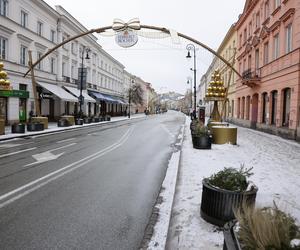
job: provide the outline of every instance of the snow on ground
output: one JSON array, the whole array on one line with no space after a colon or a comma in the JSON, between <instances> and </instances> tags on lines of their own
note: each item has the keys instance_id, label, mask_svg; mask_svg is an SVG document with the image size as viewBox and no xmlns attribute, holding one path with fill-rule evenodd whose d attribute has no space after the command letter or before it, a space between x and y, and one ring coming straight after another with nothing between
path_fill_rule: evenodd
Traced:
<instances>
[{"instance_id":1,"label":"snow on ground","mask_svg":"<svg viewBox=\"0 0 300 250\"><path fill-rule=\"evenodd\" d=\"M256 206L272 206L273 200L284 210L289 213L297 219L300 225L300 144L293 141L286 140L279 137L252 130L246 128L238 127L238 145L212 145L212 150L201 150L193 149L189 127L190 120L187 118L185 134L175 198L173 206L172 217L168 236L167 249L178 249L182 250L203 249L207 250L212 249L222 249L223 241L223 233L217 231L215 227L204 221L200 216L200 208L202 188L201 180L226 167L232 167L239 168L242 163L247 167L253 167L254 175L250 178L259 188L256 201Z\"/></svg>"}]
</instances>

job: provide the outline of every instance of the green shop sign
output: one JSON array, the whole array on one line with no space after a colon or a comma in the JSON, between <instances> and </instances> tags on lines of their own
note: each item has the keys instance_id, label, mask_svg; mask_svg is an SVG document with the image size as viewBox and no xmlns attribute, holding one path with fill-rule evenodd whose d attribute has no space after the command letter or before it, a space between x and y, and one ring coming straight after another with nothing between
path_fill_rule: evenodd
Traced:
<instances>
[{"instance_id":1,"label":"green shop sign","mask_svg":"<svg viewBox=\"0 0 300 250\"><path fill-rule=\"evenodd\" d=\"M29 98L29 93L28 91L20 90L0 90L0 97L12 97L25 98Z\"/></svg>"}]
</instances>

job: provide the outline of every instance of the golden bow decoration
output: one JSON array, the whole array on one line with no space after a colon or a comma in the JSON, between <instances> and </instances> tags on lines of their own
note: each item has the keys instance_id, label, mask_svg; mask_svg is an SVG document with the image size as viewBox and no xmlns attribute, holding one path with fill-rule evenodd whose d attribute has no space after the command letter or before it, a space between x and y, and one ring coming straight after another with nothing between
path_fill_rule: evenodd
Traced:
<instances>
[{"instance_id":1,"label":"golden bow decoration","mask_svg":"<svg viewBox=\"0 0 300 250\"><path fill-rule=\"evenodd\" d=\"M123 20L119 19L114 19L113 23L112 28L114 31L123 31L128 29L135 30L140 30L140 22L138 18L134 18L125 23Z\"/></svg>"}]
</instances>

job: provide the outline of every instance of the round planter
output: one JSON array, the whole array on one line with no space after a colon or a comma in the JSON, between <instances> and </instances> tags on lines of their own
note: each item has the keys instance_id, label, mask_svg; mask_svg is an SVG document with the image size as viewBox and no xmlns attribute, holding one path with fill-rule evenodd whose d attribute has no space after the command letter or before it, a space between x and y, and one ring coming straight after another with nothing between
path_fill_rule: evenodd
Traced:
<instances>
[{"instance_id":1,"label":"round planter","mask_svg":"<svg viewBox=\"0 0 300 250\"><path fill-rule=\"evenodd\" d=\"M103 117L100 117L100 122L105 121L105 117L101 116Z\"/></svg>"},{"instance_id":2,"label":"round planter","mask_svg":"<svg viewBox=\"0 0 300 250\"><path fill-rule=\"evenodd\" d=\"M92 119L87 117L83 119L84 123L87 124L91 123L92 121Z\"/></svg>"},{"instance_id":3,"label":"round planter","mask_svg":"<svg viewBox=\"0 0 300 250\"><path fill-rule=\"evenodd\" d=\"M70 124L68 120L64 119L60 119L58 122L58 127L66 127L70 126Z\"/></svg>"},{"instance_id":4,"label":"round planter","mask_svg":"<svg viewBox=\"0 0 300 250\"><path fill-rule=\"evenodd\" d=\"M201 217L208 222L218 226L224 226L225 223L234 219L235 219L233 209L241 207L244 201L248 205L254 206L257 192L258 190L256 186L253 190L242 192L230 191L216 188L209 185L207 179L202 180L203 188L202 192L201 211Z\"/></svg>"},{"instance_id":5,"label":"round planter","mask_svg":"<svg viewBox=\"0 0 300 250\"><path fill-rule=\"evenodd\" d=\"M75 120L75 125L83 125L83 119L78 118L76 119Z\"/></svg>"},{"instance_id":6,"label":"round planter","mask_svg":"<svg viewBox=\"0 0 300 250\"><path fill-rule=\"evenodd\" d=\"M111 117L110 116L106 116L105 119L106 121L110 121L111 119Z\"/></svg>"},{"instance_id":7,"label":"round planter","mask_svg":"<svg viewBox=\"0 0 300 250\"><path fill-rule=\"evenodd\" d=\"M35 131L43 131L44 129L44 124L42 123L28 123L27 126L27 131L32 131L30 132Z\"/></svg>"},{"instance_id":8,"label":"round planter","mask_svg":"<svg viewBox=\"0 0 300 250\"><path fill-rule=\"evenodd\" d=\"M193 147L197 149L211 149L211 136L207 135L198 136L194 134L192 134L192 137Z\"/></svg>"},{"instance_id":9,"label":"round planter","mask_svg":"<svg viewBox=\"0 0 300 250\"><path fill-rule=\"evenodd\" d=\"M100 122L100 118L98 117L94 117L92 120L93 123L97 123Z\"/></svg>"},{"instance_id":10,"label":"round planter","mask_svg":"<svg viewBox=\"0 0 300 250\"><path fill-rule=\"evenodd\" d=\"M25 133L25 124L13 124L11 127L11 132L14 133Z\"/></svg>"}]
</instances>

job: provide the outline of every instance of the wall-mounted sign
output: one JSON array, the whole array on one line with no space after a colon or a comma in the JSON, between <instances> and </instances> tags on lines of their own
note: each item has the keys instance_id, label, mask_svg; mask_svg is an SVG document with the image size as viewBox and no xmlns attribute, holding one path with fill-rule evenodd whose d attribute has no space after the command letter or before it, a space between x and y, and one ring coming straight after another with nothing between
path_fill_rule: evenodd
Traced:
<instances>
[{"instance_id":1,"label":"wall-mounted sign","mask_svg":"<svg viewBox=\"0 0 300 250\"><path fill-rule=\"evenodd\" d=\"M0 90L0 97L14 97L25 98L29 98L29 93L28 91L18 90Z\"/></svg>"},{"instance_id":2,"label":"wall-mounted sign","mask_svg":"<svg viewBox=\"0 0 300 250\"><path fill-rule=\"evenodd\" d=\"M138 41L138 36L133 31L129 30L125 30L125 31L118 32L115 37L115 40L118 45L124 48L126 48L134 46Z\"/></svg>"}]
</instances>

